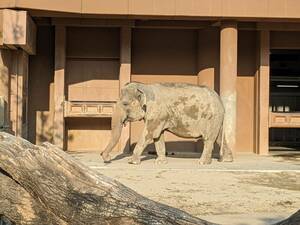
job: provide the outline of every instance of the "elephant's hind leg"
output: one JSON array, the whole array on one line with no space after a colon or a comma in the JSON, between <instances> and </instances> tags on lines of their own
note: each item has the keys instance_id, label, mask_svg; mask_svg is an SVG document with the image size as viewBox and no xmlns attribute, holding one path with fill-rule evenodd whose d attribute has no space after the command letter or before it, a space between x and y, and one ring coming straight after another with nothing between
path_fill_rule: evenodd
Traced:
<instances>
[{"instance_id":1,"label":"elephant's hind leg","mask_svg":"<svg viewBox=\"0 0 300 225\"><path fill-rule=\"evenodd\" d=\"M224 128L221 128L220 132L217 139L217 144L219 145L220 151L220 156L218 160L220 162L233 162L233 157L232 152L228 145L222 129Z\"/></svg>"},{"instance_id":2,"label":"elephant's hind leg","mask_svg":"<svg viewBox=\"0 0 300 225\"><path fill-rule=\"evenodd\" d=\"M166 164L167 162L166 155L166 151L164 137L164 133L162 133L158 139L155 139L155 146L158 157L157 158L155 161L156 164Z\"/></svg>"},{"instance_id":3,"label":"elephant's hind leg","mask_svg":"<svg viewBox=\"0 0 300 225\"><path fill-rule=\"evenodd\" d=\"M218 161L221 162L233 162L233 156L231 150L228 146L226 142L224 140L223 146L220 148L222 149L220 153L220 157Z\"/></svg>"},{"instance_id":4,"label":"elephant's hind leg","mask_svg":"<svg viewBox=\"0 0 300 225\"><path fill-rule=\"evenodd\" d=\"M203 165L208 164L210 164L212 161L212 153L214 145L214 141L213 141L209 139L205 140L204 141L204 147L203 152L199 160L199 164Z\"/></svg>"}]
</instances>

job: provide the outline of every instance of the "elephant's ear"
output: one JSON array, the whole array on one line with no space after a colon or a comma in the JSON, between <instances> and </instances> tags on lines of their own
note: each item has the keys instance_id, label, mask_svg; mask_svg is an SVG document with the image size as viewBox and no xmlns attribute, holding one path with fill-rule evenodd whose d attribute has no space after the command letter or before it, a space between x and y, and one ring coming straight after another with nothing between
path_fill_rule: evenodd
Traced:
<instances>
[{"instance_id":1,"label":"elephant's ear","mask_svg":"<svg viewBox=\"0 0 300 225\"><path fill-rule=\"evenodd\" d=\"M147 102L147 98L145 92L144 94L143 90L139 89L137 89L137 97L142 107L143 107L145 106Z\"/></svg>"},{"instance_id":2,"label":"elephant's ear","mask_svg":"<svg viewBox=\"0 0 300 225\"><path fill-rule=\"evenodd\" d=\"M139 83L136 83L136 85L138 97L140 101L142 106L146 106L147 102L149 101L153 101L155 97L154 94L152 87L148 85Z\"/></svg>"}]
</instances>

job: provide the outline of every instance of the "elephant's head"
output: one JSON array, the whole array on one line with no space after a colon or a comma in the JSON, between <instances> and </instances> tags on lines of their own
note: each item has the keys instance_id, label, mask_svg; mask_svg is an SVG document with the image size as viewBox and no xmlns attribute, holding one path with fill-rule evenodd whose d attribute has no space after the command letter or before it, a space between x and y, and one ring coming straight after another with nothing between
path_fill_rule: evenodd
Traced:
<instances>
[{"instance_id":1,"label":"elephant's head","mask_svg":"<svg viewBox=\"0 0 300 225\"><path fill-rule=\"evenodd\" d=\"M127 83L121 91L120 99L117 103L112 117L111 127L112 127L111 139L109 143L105 149L101 154L105 162L106 161L110 161L110 157L109 154L118 142L120 137L123 126L128 122L138 121L143 119L146 115L147 103L147 98L152 98L153 94L152 90L146 85L139 83Z\"/></svg>"}]
</instances>

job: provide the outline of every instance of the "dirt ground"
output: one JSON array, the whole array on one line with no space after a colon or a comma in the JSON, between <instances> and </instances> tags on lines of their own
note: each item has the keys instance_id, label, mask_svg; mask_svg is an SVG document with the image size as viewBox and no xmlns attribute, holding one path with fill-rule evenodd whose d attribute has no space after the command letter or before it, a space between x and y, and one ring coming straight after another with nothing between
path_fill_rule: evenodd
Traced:
<instances>
[{"instance_id":1,"label":"dirt ground","mask_svg":"<svg viewBox=\"0 0 300 225\"><path fill-rule=\"evenodd\" d=\"M250 154L244 155L237 155L234 163L219 163L215 159L211 165L203 166L198 165L196 155L172 157L168 158L169 163L166 165L155 165L153 156L145 156L142 165L136 166L127 164L128 156L119 157L110 164L104 164L97 153L93 153L75 154L74 156L83 163L105 175L117 180L141 194L153 200L170 205L188 212L203 219L222 224L233 225L263 225L272 224L287 217L291 214L300 209L300 155L296 152L276 152L272 156L262 157Z\"/></svg>"}]
</instances>

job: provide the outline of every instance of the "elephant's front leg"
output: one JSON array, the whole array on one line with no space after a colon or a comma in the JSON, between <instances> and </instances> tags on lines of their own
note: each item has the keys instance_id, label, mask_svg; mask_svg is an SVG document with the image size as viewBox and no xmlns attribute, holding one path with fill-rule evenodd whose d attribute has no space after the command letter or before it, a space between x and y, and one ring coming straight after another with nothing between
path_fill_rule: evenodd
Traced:
<instances>
[{"instance_id":1,"label":"elephant's front leg","mask_svg":"<svg viewBox=\"0 0 300 225\"><path fill-rule=\"evenodd\" d=\"M159 138L154 140L155 142L155 146L157 153L158 156L156 160L155 161L156 164L166 164L167 162L166 155L166 151L164 137L164 133L162 133Z\"/></svg>"},{"instance_id":2,"label":"elephant's front leg","mask_svg":"<svg viewBox=\"0 0 300 225\"><path fill-rule=\"evenodd\" d=\"M132 157L129 159L128 163L133 164L140 164L141 159L140 158L141 155L144 150L147 146L149 144L153 142L153 136L152 132L149 132L147 128L147 126L146 125L142 133L141 137L137 143L134 149Z\"/></svg>"}]
</instances>

